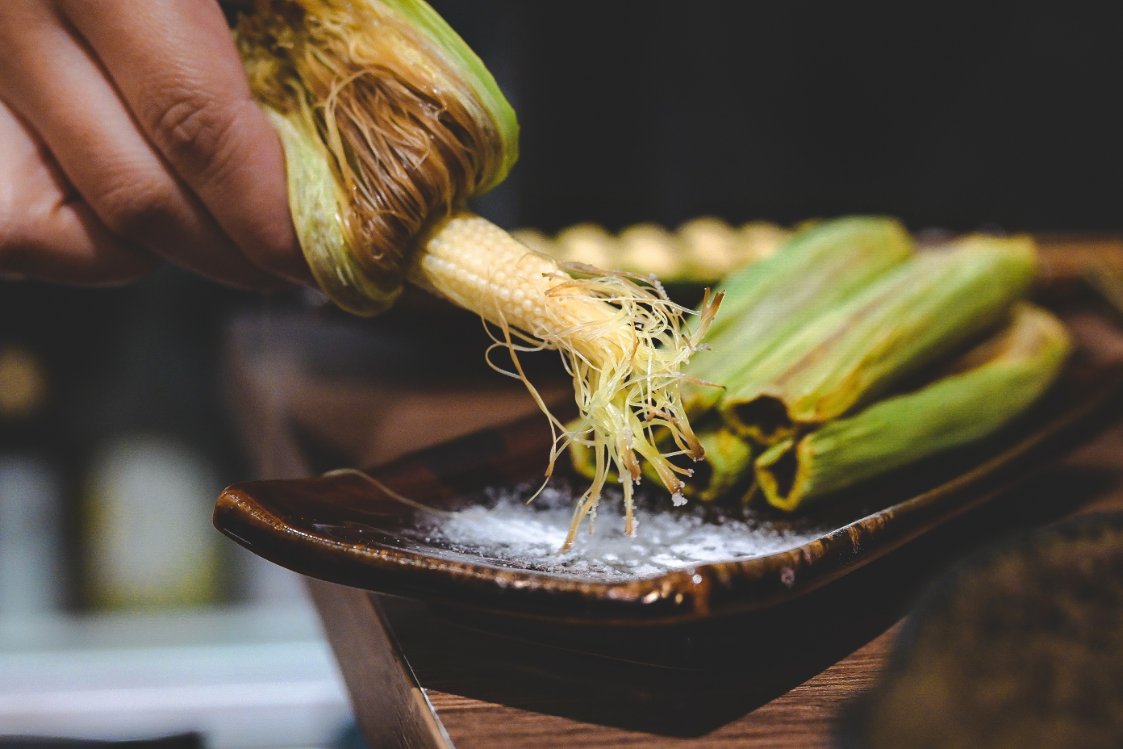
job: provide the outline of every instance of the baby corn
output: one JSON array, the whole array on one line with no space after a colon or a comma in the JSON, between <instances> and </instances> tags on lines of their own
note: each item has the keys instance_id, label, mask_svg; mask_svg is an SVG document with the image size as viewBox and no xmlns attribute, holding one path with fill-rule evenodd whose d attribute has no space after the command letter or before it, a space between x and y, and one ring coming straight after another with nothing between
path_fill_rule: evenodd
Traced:
<instances>
[{"instance_id":1,"label":"baby corn","mask_svg":"<svg viewBox=\"0 0 1123 749\"><path fill-rule=\"evenodd\" d=\"M796 429L806 429L838 417L881 394L890 386L1002 322L1012 304L1026 292L1034 274L1035 248L1031 239L972 236L956 242L950 249L924 252L874 281L845 302L814 317L757 361L740 379L729 381L720 410L734 430L766 445L787 438Z\"/></svg>"},{"instance_id":2,"label":"baby corn","mask_svg":"<svg viewBox=\"0 0 1123 749\"><path fill-rule=\"evenodd\" d=\"M677 456L699 461L704 453L688 422L679 393L681 372L705 334L718 300L704 304L699 324L689 331L682 321L685 310L670 302L658 284L615 273L585 274L576 279L485 220L464 211L465 200L501 182L517 156L517 124L512 110L481 61L429 6L420 0L258 0L254 13L243 16L236 30L253 91L273 122L284 146L295 229L318 284L339 306L357 314L375 314L392 304L403 282L409 280L481 316L496 328L495 341L510 354L510 374L521 379L549 415L519 365L519 352L529 348L558 349L573 379L579 417L569 429L550 416L556 439L547 474L566 445L577 442L593 451L595 470L591 487L578 501L566 546L572 542L578 526L596 507L610 471L624 477L625 532L633 533L633 483L640 480L645 462L672 495L678 495L690 470L671 461Z\"/></svg>"},{"instance_id":3,"label":"baby corn","mask_svg":"<svg viewBox=\"0 0 1123 749\"><path fill-rule=\"evenodd\" d=\"M941 452L958 447L991 434L1039 398L1057 376L1072 345L1062 324L1046 310L1023 304L1016 309L1013 321L1004 331L960 360L957 372L919 390L880 401L853 416L828 423L819 430L775 444L757 459L755 467L758 483L769 503L788 511L845 488Z\"/></svg>"}]
</instances>

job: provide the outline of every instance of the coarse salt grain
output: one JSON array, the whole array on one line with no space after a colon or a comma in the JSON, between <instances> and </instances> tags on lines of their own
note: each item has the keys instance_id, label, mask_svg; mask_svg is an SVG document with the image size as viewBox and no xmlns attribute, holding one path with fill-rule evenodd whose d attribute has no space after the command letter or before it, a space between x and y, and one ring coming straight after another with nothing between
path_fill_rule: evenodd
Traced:
<instances>
[{"instance_id":1,"label":"coarse salt grain","mask_svg":"<svg viewBox=\"0 0 1123 749\"><path fill-rule=\"evenodd\" d=\"M444 554L471 561L485 561L511 567L596 580L615 580L655 576L674 570L712 562L749 559L796 548L821 535L821 530L796 531L764 521L704 517L700 513L663 506L642 509L643 529L631 538L622 533L622 524L604 521L589 524L569 551L559 552L571 522L574 493L565 487L550 486L528 506L525 501L528 489L493 490L481 503L448 516L432 517L423 532L442 548ZM606 493L605 502L619 502L619 492ZM673 499L675 508L685 503Z\"/></svg>"}]
</instances>

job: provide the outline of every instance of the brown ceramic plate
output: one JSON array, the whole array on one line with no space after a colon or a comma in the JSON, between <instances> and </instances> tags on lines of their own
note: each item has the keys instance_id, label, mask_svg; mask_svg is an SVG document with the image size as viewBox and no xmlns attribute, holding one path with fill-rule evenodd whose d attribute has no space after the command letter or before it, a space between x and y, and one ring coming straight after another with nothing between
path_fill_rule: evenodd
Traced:
<instances>
[{"instance_id":1,"label":"brown ceramic plate","mask_svg":"<svg viewBox=\"0 0 1123 749\"><path fill-rule=\"evenodd\" d=\"M528 507L516 503L539 482L549 435L541 418L521 421L422 450L368 472L377 482L353 474L243 483L228 488L218 500L213 519L217 528L255 553L297 572L350 586L508 614L593 623L667 623L772 606L836 579L1004 491L1090 434L1099 419L1114 408L1123 383L1123 334L1102 316L1088 310L1062 312L1077 341L1076 352L1055 388L1033 409L989 441L873 482L801 515L785 515L755 507L672 507L665 496L640 497L639 542L621 536L617 504L605 503L594 536L582 536L575 551L562 555L557 550L577 483L564 475L556 477L553 490ZM408 496L436 513L396 499Z\"/></svg>"}]
</instances>

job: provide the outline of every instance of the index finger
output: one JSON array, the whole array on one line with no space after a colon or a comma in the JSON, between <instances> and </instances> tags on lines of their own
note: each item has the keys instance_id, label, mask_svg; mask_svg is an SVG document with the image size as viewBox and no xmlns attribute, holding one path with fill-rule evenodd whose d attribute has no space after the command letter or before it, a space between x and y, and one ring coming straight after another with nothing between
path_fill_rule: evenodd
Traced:
<instances>
[{"instance_id":1,"label":"index finger","mask_svg":"<svg viewBox=\"0 0 1123 749\"><path fill-rule=\"evenodd\" d=\"M140 3L130 0L61 0L61 7L105 67L145 133L173 169L196 194L232 241L258 266L289 279L306 282L310 276L297 242L289 211L283 156L278 138L253 99L239 55L220 7L213 1L186 0Z\"/></svg>"}]
</instances>

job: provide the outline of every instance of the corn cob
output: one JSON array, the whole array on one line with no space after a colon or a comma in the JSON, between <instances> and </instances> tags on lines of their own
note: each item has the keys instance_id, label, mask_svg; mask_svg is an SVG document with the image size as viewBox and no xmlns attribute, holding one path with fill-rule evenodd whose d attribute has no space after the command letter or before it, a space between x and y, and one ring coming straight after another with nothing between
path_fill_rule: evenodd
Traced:
<instances>
[{"instance_id":1,"label":"corn cob","mask_svg":"<svg viewBox=\"0 0 1123 749\"><path fill-rule=\"evenodd\" d=\"M1068 336L1060 322L1045 310L1028 305L1018 306L1011 324L999 335L966 355L955 368L959 371L917 391L883 400L850 417L831 422L817 431L773 445L756 460L757 481L769 503L784 510L793 510L806 503L930 456L963 445L991 434L1037 399L1056 377L1071 347Z\"/></svg>"},{"instance_id":2,"label":"corn cob","mask_svg":"<svg viewBox=\"0 0 1123 749\"><path fill-rule=\"evenodd\" d=\"M715 352L693 362L687 374L701 381L727 387L749 376L755 366L821 314L838 306L913 254L912 238L899 223L891 219L871 217L848 217L825 222L796 233L767 259L739 270L720 284L726 293L721 316L711 326L706 340ZM689 412L698 414L716 406L726 391L713 385L689 387L685 399Z\"/></svg>"},{"instance_id":3,"label":"corn cob","mask_svg":"<svg viewBox=\"0 0 1123 749\"><path fill-rule=\"evenodd\" d=\"M605 267L618 267L655 275L663 279L674 277L682 268L683 249L677 237L663 227L652 223L641 223L626 228L618 235L620 265L612 264Z\"/></svg>"},{"instance_id":4,"label":"corn cob","mask_svg":"<svg viewBox=\"0 0 1123 749\"><path fill-rule=\"evenodd\" d=\"M787 238L790 232L774 224L763 222L750 222L737 227L732 227L720 220L710 217L699 217L691 220L678 227L677 234L684 253L685 270L684 278L698 281L715 282L736 270L771 256Z\"/></svg>"},{"instance_id":5,"label":"corn cob","mask_svg":"<svg viewBox=\"0 0 1123 749\"><path fill-rule=\"evenodd\" d=\"M788 231L774 224L754 222L735 227L717 218L701 217L687 222L674 231L649 223L631 225L615 235L597 224L583 223L568 227L552 237L536 229L523 228L512 231L512 235L534 250L550 255L565 264L577 264L616 269L641 275L655 274L665 284L711 284L734 270L769 257L789 235Z\"/></svg>"},{"instance_id":6,"label":"corn cob","mask_svg":"<svg viewBox=\"0 0 1123 749\"><path fill-rule=\"evenodd\" d=\"M603 268L618 268L614 261L619 255L616 243L616 238L601 226L590 223L583 223L569 227L558 234L548 252L564 262L580 263Z\"/></svg>"},{"instance_id":7,"label":"corn cob","mask_svg":"<svg viewBox=\"0 0 1123 749\"><path fill-rule=\"evenodd\" d=\"M1031 239L974 236L959 241L949 250L924 252L873 283L845 303L817 317L755 364L743 379L729 385L720 408L728 423L740 433L766 444L786 438L796 429L821 424L844 414L977 335L1000 324L1012 304L1026 291L1033 277L1035 250Z\"/></svg>"},{"instance_id":8,"label":"corn cob","mask_svg":"<svg viewBox=\"0 0 1123 749\"><path fill-rule=\"evenodd\" d=\"M678 389L681 374L717 305L706 306L697 330L687 331L681 321L684 310L671 303L657 284L644 285L617 273L574 279L491 224L462 210L465 200L500 183L518 155L515 115L483 64L430 7L419 0L258 0L255 12L242 17L237 28L239 45L255 95L276 126L287 156L290 199L297 234L318 283L338 305L357 314L375 314L390 305L407 279L481 315L499 329L496 341L510 352L514 376L524 379L517 354L528 347L560 350L573 380L580 417L569 431L551 416L557 437L549 468L568 442L584 443L594 451L597 470L592 485L577 503L567 547L581 522L597 505L609 469L638 482L645 460L672 494L678 493L689 470L672 464L675 455L700 460L703 452L686 419ZM632 480L624 482L625 532L633 533Z\"/></svg>"}]
</instances>

